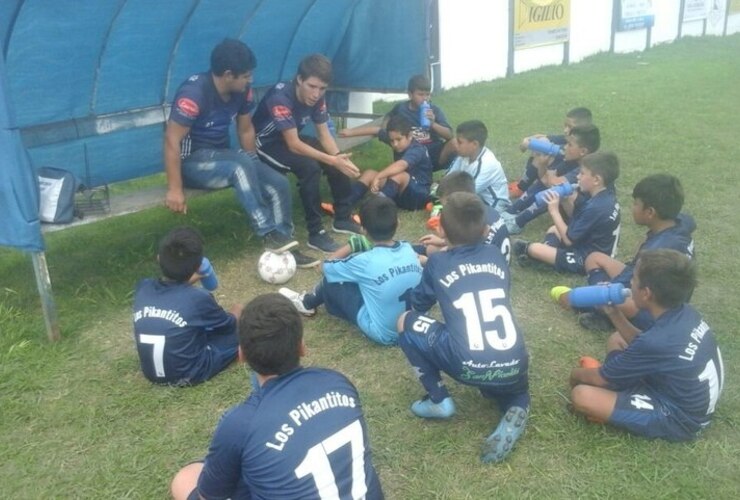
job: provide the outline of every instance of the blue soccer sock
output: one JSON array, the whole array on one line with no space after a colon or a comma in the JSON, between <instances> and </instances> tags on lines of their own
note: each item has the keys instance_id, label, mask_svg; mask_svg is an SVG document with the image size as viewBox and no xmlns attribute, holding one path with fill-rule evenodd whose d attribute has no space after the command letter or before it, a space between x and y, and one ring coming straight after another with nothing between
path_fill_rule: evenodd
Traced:
<instances>
[{"instance_id":1,"label":"blue soccer sock","mask_svg":"<svg viewBox=\"0 0 740 500\"><path fill-rule=\"evenodd\" d=\"M605 282L609 282L612 280L609 276L602 268L597 268L587 272L587 281L589 285L594 285Z\"/></svg>"},{"instance_id":2,"label":"blue soccer sock","mask_svg":"<svg viewBox=\"0 0 740 500\"><path fill-rule=\"evenodd\" d=\"M395 181L388 179L385 184L381 190L382 194L391 199L395 200L398 195L400 191L399 185Z\"/></svg>"},{"instance_id":3,"label":"blue soccer sock","mask_svg":"<svg viewBox=\"0 0 740 500\"><path fill-rule=\"evenodd\" d=\"M367 192L369 188L361 182L354 182L351 187L351 191L350 195L348 199L348 205L353 206L362 199Z\"/></svg>"}]
</instances>

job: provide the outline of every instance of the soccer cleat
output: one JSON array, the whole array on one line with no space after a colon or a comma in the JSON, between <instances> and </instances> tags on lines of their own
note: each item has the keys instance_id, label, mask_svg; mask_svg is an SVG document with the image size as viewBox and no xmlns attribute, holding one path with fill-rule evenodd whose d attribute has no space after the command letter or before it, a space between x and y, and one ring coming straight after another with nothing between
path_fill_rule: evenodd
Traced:
<instances>
[{"instance_id":1,"label":"soccer cleat","mask_svg":"<svg viewBox=\"0 0 740 500\"><path fill-rule=\"evenodd\" d=\"M570 309L569 299L567 293L568 295L572 288L565 286L554 286L550 291L550 296L553 300L555 302L562 306L563 308Z\"/></svg>"},{"instance_id":2,"label":"soccer cleat","mask_svg":"<svg viewBox=\"0 0 740 500\"><path fill-rule=\"evenodd\" d=\"M335 218L332 226L332 230L337 233L352 234L362 234L362 228L359 224L354 221L350 219L339 220Z\"/></svg>"},{"instance_id":3,"label":"soccer cleat","mask_svg":"<svg viewBox=\"0 0 740 500\"><path fill-rule=\"evenodd\" d=\"M422 399L414 402L411 406L411 411L418 417L430 419L446 419L450 418L454 415L456 410L454 402L449 396L439 403L433 403L431 399L427 396Z\"/></svg>"},{"instance_id":4,"label":"soccer cleat","mask_svg":"<svg viewBox=\"0 0 740 500\"><path fill-rule=\"evenodd\" d=\"M481 461L485 463L495 463L505 460L524 431L528 417L528 411L520 407L514 406L509 408L494 432L485 440L482 451L481 457Z\"/></svg>"},{"instance_id":5,"label":"soccer cleat","mask_svg":"<svg viewBox=\"0 0 740 500\"><path fill-rule=\"evenodd\" d=\"M518 184L519 184L519 181L513 181L508 184L508 193L509 191L510 198L517 198L521 197L524 193L520 188Z\"/></svg>"},{"instance_id":6,"label":"soccer cleat","mask_svg":"<svg viewBox=\"0 0 740 500\"><path fill-rule=\"evenodd\" d=\"M316 314L316 309L307 309L303 304L303 299L305 295L305 292L301 293L296 292L288 288L280 288L278 291L279 294L289 299L299 313L305 316L310 317Z\"/></svg>"},{"instance_id":7,"label":"soccer cleat","mask_svg":"<svg viewBox=\"0 0 740 500\"><path fill-rule=\"evenodd\" d=\"M340 245L335 242L323 228L317 233L313 235L309 235L307 246L325 253L331 253L340 248Z\"/></svg>"},{"instance_id":8,"label":"soccer cleat","mask_svg":"<svg viewBox=\"0 0 740 500\"><path fill-rule=\"evenodd\" d=\"M321 261L318 259L306 255L295 249L291 250L291 252L296 262L296 267L302 269L306 269L315 267L319 265Z\"/></svg>"},{"instance_id":9,"label":"soccer cleat","mask_svg":"<svg viewBox=\"0 0 740 500\"><path fill-rule=\"evenodd\" d=\"M588 356L582 356L579 360L579 364L581 368L597 368L601 367L601 362L595 358Z\"/></svg>"},{"instance_id":10,"label":"soccer cleat","mask_svg":"<svg viewBox=\"0 0 740 500\"><path fill-rule=\"evenodd\" d=\"M265 235L263 240L265 249L269 250L275 253L282 253L294 247L298 246L298 242L291 238L276 230L273 230Z\"/></svg>"},{"instance_id":11,"label":"soccer cleat","mask_svg":"<svg viewBox=\"0 0 740 500\"><path fill-rule=\"evenodd\" d=\"M609 319L601 313L595 312L587 312L580 315L578 319L579 325L587 330L603 332L610 332L614 330L614 327Z\"/></svg>"}]
</instances>

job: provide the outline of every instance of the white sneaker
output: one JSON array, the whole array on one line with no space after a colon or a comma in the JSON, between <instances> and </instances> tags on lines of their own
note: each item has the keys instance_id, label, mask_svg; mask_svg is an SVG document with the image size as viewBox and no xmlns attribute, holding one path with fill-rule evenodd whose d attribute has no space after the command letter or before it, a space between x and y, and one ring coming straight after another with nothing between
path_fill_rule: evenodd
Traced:
<instances>
[{"instance_id":1,"label":"white sneaker","mask_svg":"<svg viewBox=\"0 0 740 500\"><path fill-rule=\"evenodd\" d=\"M299 313L305 316L310 317L316 314L316 309L307 309L303 304L303 299L305 295L305 292L299 293L288 288L283 287L278 290L278 293L290 300Z\"/></svg>"}]
</instances>

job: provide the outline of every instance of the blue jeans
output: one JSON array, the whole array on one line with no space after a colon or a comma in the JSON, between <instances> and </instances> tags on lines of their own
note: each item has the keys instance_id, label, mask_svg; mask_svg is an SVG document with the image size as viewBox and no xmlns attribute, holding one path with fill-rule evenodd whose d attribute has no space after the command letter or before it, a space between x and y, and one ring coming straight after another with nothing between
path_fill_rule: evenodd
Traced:
<instances>
[{"instance_id":1,"label":"blue jeans","mask_svg":"<svg viewBox=\"0 0 740 500\"><path fill-rule=\"evenodd\" d=\"M272 231L277 230L287 236L291 236L293 231L290 185L286 176L276 171L242 150L222 149L199 149L182 161L182 176L186 187L202 189L219 189L232 186L235 190L239 201L250 220L257 235L261 237Z\"/></svg>"}]
</instances>

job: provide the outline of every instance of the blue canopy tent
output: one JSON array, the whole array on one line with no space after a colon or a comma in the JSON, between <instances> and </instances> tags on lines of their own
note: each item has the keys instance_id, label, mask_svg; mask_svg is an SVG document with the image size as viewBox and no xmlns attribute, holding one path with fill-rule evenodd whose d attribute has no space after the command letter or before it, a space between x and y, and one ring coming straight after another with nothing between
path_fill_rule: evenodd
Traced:
<instances>
[{"instance_id":1,"label":"blue canopy tent","mask_svg":"<svg viewBox=\"0 0 740 500\"><path fill-rule=\"evenodd\" d=\"M0 67L0 154L2 181L0 188L0 208L6 221L0 226L0 245L16 247L32 253L51 338L56 325L44 257L34 168L45 165L66 168L92 186L131 179L162 171L162 134L168 106L179 84L191 74L207 69L211 48L225 37L239 38L250 46L259 60L254 84L258 89L292 77L300 58L317 51L332 59L335 74L333 90L404 91L408 75L427 72L430 0L170 0L3 0L0 4L0 40L3 58Z\"/></svg>"}]
</instances>

